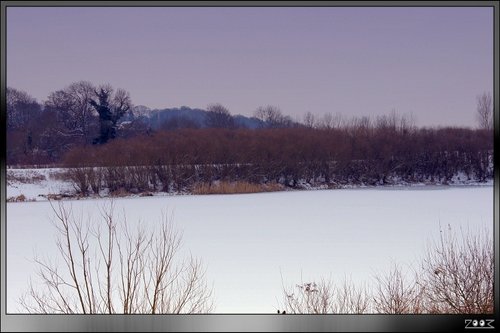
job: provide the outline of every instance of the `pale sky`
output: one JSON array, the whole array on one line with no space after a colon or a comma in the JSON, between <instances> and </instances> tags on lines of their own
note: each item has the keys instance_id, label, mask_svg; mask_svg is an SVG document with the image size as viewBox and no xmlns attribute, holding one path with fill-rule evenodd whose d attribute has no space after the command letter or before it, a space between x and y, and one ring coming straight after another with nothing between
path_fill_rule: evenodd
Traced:
<instances>
[{"instance_id":1,"label":"pale sky","mask_svg":"<svg viewBox=\"0 0 500 333\"><path fill-rule=\"evenodd\" d=\"M458 126L475 126L476 96L485 91L493 92L493 7L378 7L330 7L260 8L114 7L7 7L7 85L27 92L42 102L50 93L82 79L98 84L105 83L128 90L134 104L158 108L185 106L204 108L210 103L221 102L234 114L251 115L259 105L278 105L284 113L298 120L308 111L320 116L328 112L352 116L373 116L387 113L394 109L403 114L412 113L419 126L451 125Z\"/></svg>"}]
</instances>

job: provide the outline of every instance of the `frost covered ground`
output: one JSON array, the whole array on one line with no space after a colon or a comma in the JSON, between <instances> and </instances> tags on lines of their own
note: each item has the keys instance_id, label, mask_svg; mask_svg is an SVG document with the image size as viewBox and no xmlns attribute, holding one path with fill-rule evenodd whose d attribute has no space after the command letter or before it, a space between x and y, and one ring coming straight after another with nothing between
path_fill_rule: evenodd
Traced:
<instances>
[{"instance_id":1,"label":"frost covered ground","mask_svg":"<svg viewBox=\"0 0 500 333\"><path fill-rule=\"evenodd\" d=\"M288 287L300 282L317 281L322 278L343 279L346 275L356 282L362 281L369 282L374 273L386 271L392 263L399 263L406 267L416 263L430 240L439 236L439 229L450 226L456 230L493 229L493 186L428 186L281 192L252 194L198 196L194 195L173 196L135 197L114 199L117 213L126 215L128 223L156 224L165 212L173 214L175 226L183 232L183 252L201 258L206 266L208 281L213 284L217 313L275 313L282 295L282 282ZM36 254L56 259L55 230L51 222L53 215L49 202L45 201L7 203L7 312L18 312L20 308L16 301L28 285L29 278L35 274L32 258ZM46 170L47 181L24 187L11 183L8 187L8 197L22 193L35 199L44 199L39 194L47 193L49 185L55 190L65 188L65 183L50 178L50 171ZM98 210L108 199L66 200L76 213L98 216Z\"/></svg>"}]
</instances>

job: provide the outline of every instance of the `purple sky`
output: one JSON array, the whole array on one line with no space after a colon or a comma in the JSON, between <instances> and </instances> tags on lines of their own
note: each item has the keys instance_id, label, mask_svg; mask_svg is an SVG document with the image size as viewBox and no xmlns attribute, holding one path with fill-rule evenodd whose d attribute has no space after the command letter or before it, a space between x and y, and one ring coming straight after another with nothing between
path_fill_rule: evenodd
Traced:
<instances>
[{"instance_id":1,"label":"purple sky","mask_svg":"<svg viewBox=\"0 0 500 333\"><path fill-rule=\"evenodd\" d=\"M278 105L284 113L300 120L307 110L320 115L327 112L358 116L386 114L394 109L403 114L412 113L420 126L437 125L475 126L476 96L484 91L493 91L493 9L484 7L440 8L227 8L106 8L8 7L7 12L7 86L25 90L42 102L50 92L63 88L74 81L87 80L97 84L106 83L129 90L134 104L160 108L184 105L203 108L214 102L222 103L234 114L251 115L259 105Z\"/></svg>"}]
</instances>

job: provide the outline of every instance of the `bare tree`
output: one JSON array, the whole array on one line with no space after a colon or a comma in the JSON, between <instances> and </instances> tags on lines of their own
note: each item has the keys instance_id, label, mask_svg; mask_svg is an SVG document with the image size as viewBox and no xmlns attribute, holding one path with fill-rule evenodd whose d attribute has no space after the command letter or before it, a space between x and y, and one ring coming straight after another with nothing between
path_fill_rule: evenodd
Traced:
<instances>
[{"instance_id":1,"label":"bare tree","mask_svg":"<svg viewBox=\"0 0 500 333\"><path fill-rule=\"evenodd\" d=\"M316 125L316 120L315 116L311 112L307 112L304 116L303 121L304 125L309 128L314 128Z\"/></svg>"},{"instance_id":2,"label":"bare tree","mask_svg":"<svg viewBox=\"0 0 500 333\"><path fill-rule=\"evenodd\" d=\"M25 130L29 123L37 117L41 111L41 106L32 96L25 92L8 86L6 90L7 120L7 129L20 129Z\"/></svg>"},{"instance_id":3,"label":"bare tree","mask_svg":"<svg viewBox=\"0 0 500 333\"><path fill-rule=\"evenodd\" d=\"M477 96L477 112L476 116L481 129L489 129L487 130L493 129L493 113L492 98L491 93L484 92L483 94Z\"/></svg>"},{"instance_id":4,"label":"bare tree","mask_svg":"<svg viewBox=\"0 0 500 333\"><path fill-rule=\"evenodd\" d=\"M7 124L7 159L10 163L13 157L18 156L30 159L37 147L37 138L39 135L40 124L44 123L40 121L42 113L41 105L31 96L26 92L9 87L6 90Z\"/></svg>"},{"instance_id":5,"label":"bare tree","mask_svg":"<svg viewBox=\"0 0 500 333\"><path fill-rule=\"evenodd\" d=\"M269 105L264 107L260 107L255 111L254 116L258 119L264 122L267 127L273 128L286 127L290 127L293 122L289 116L284 116L280 109L275 106Z\"/></svg>"},{"instance_id":6,"label":"bare tree","mask_svg":"<svg viewBox=\"0 0 500 333\"><path fill-rule=\"evenodd\" d=\"M372 127L373 123L372 119L368 116L363 116L359 117L353 116L348 124L348 126L351 130L358 131L369 131Z\"/></svg>"},{"instance_id":7,"label":"bare tree","mask_svg":"<svg viewBox=\"0 0 500 333\"><path fill-rule=\"evenodd\" d=\"M55 223L59 236L56 242L62 265L46 260L35 258L38 269L39 285L31 283L27 294L21 298L20 302L23 308L31 313L63 313L67 314L80 313L84 314L117 313L133 314L156 313L197 313L210 312L212 308L211 292L206 283L202 263L192 257L179 262L177 258L182 236L174 230L167 217L163 216L162 224L159 231L153 230L149 231L139 226L134 234L127 225L126 220L116 221L112 201L110 205L101 209L101 219L96 227L91 227L89 221L75 215L71 209L61 204L53 208L56 216Z\"/></svg>"},{"instance_id":8,"label":"bare tree","mask_svg":"<svg viewBox=\"0 0 500 333\"><path fill-rule=\"evenodd\" d=\"M70 135L83 137L85 143L90 143L93 133L96 129L97 125L97 114L90 104L90 102L94 95L95 87L89 81L79 81L71 84L65 88L52 93L48 97L48 99L45 103L46 110L55 112L58 120L63 124L64 135Z\"/></svg>"},{"instance_id":9,"label":"bare tree","mask_svg":"<svg viewBox=\"0 0 500 333\"><path fill-rule=\"evenodd\" d=\"M374 125L378 130L382 130L390 132L394 132L407 133L415 129L415 119L412 113L400 115L394 109L387 115L383 115L376 117Z\"/></svg>"},{"instance_id":10,"label":"bare tree","mask_svg":"<svg viewBox=\"0 0 500 333\"><path fill-rule=\"evenodd\" d=\"M116 137L116 132L117 122L131 109L132 105L129 93L122 89L118 89L115 94L112 87L108 84L100 86L98 90L94 90L95 99L91 99L89 103L96 110L99 115L100 129L100 136L93 142L99 144L103 144Z\"/></svg>"},{"instance_id":11,"label":"bare tree","mask_svg":"<svg viewBox=\"0 0 500 333\"><path fill-rule=\"evenodd\" d=\"M322 129L330 129L339 128L341 127L343 122L342 116L339 112L334 115L331 113L325 113L321 119L318 123L319 123L318 127Z\"/></svg>"},{"instance_id":12,"label":"bare tree","mask_svg":"<svg viewBox=\"0 0 500 333\"><path fill-rule=\"evenodd\" d=\"M217 128L233 128L235 124L234 125L234 120L229 111L226 107L219 103L218 103L208 105L207 110L207 117L206 122L208 127Z\"/></svg>"}]
</instances>

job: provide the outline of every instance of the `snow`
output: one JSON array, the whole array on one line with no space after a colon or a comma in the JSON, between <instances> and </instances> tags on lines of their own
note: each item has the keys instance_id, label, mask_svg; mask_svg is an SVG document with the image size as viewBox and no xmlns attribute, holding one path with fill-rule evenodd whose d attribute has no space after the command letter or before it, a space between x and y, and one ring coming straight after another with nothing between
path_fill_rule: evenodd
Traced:
<instances>
[{"instance_id":1,"label":"snow","mask_svg":"<svg viewBox=\"0 0 500 333\"><path fill-rule=\"evenodd\" d=\"M282 282L286 287L302 282L331 278L337 281L347 276L355 282L370 282L375 272L385 272L391 264L414 265L422 255L429 241L438 237L440 229L449 225L454 229L477 230L481 228L491 232L493 225L493 186L473 187L429 186L401 187L308 191L295 191L233 195L128 197L114 200L117 214L126 214L128 223L154 224L160 221L162 213L172 213L177 229L183 232L183 255L191 254L202 259L207 269L208 282L213 285L217 313L275 313L282 296ZM27 287L30 276L34 276L35 267L32 261L34 253L57 259L54 239L56 232L51 222L53 214L48 201L14 202L7 204L7 312L16 312L20 310L17 300ZM77 214L99 216L98 208L109 199L65 200ZM29 189L29 196L36 197L44 181L22 188L8 188L9 196ZM49 181L55 188L63 184ZM48 180L51 171L45 171Z\"/></svg>"},{"instance_id":2,"label":"snow","mask_svg":"<svg viewBox=\"0 0 500 333\"><path fill-rule=\"evenodd\" d=\"M63 174L68 169L60 168L43 168L21 169L13 169L11 168L7 170L7 198L14 201L17 196L24 195L27 201L46 201L49 194L60 194L68 196L76 196L76 191L70 181L64 179ZM489 179L485 182L479 182L468 177L462 171L453 176L449 183L443 184L429 181L425 183L407 183L396 177L389 177L390 183L385 185L379 184L385 188L418 187L424 186L431 187L435 185L458 186L493 186L493 179ZM320 182L312 180L308 181L300 179L297 184L297 189L308 190L321 190L328 189L327 185ZM338 184L337 187L345 189L354 188L373 188L374 186L362 184L350 185L352 184ZM155 192L149 194L153 196L163 196L175 194L181 194L176 192L169 193L163 192ZM107 196L108 189L101 190L100 196ZM138 194L130 194L129 197L138 197Z\"/></svg>"},{"instance_id":3,"label":"snow","mask_svg":"<svg viewBox=\"0 0 500 333\"><path fill-rule=\"evenodd\" d=\"M70 182L60 179L63 172L63 168L44 168L42 169L7 169L7 198L15 198L22 195L26 196L26 201L34 201L47 200L47 195L52 194L73 194L75 191Z\"/></svg>"}]
</instances>

